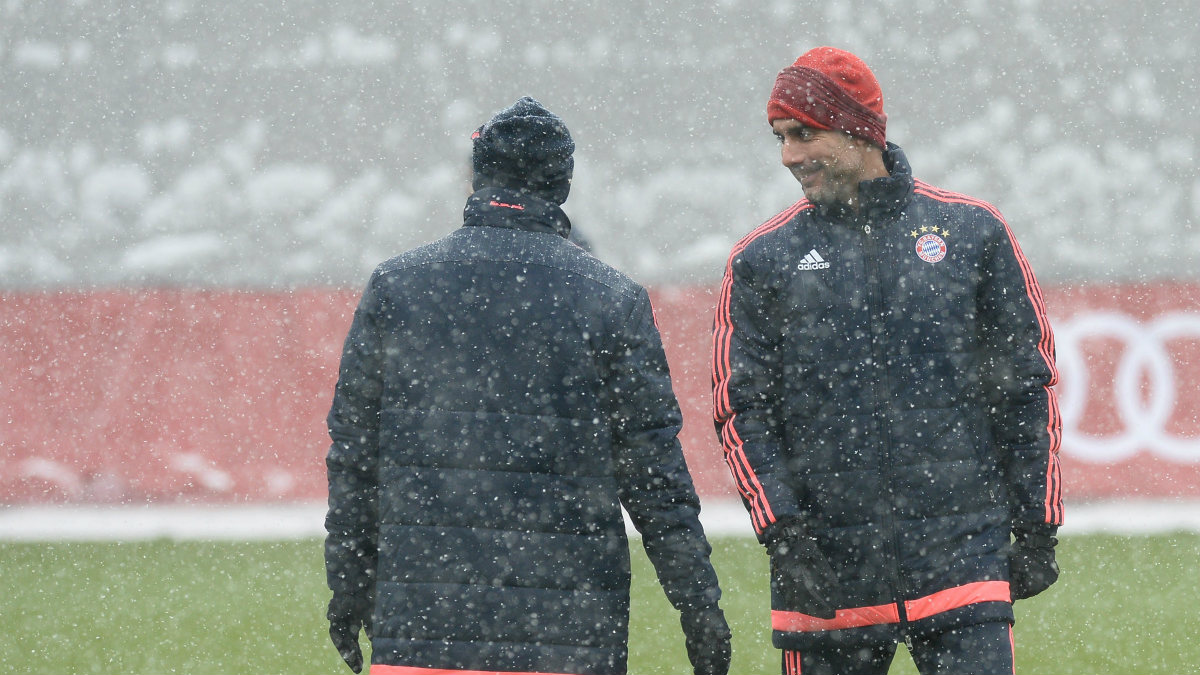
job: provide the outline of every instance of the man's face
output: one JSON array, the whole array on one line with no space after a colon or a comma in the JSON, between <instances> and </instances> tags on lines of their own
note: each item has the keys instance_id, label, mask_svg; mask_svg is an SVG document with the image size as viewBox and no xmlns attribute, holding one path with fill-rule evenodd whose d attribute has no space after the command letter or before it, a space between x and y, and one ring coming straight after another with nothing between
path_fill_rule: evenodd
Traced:
<instances>
[{"instance_id":1,"label":"man's face","mask_svg":"<svg viewBox=\"0 0 1200 675\"><path fill-rule=\"evenodd\" d=\"M801 184L805 195L811 202L823 205L850 204L857 200L859 182L870 178L866 165L866 144L843 132L809 127L794 119L779 119L772 123L774 134L780 140L782 162Z\"/></svg>"}]
</instances>

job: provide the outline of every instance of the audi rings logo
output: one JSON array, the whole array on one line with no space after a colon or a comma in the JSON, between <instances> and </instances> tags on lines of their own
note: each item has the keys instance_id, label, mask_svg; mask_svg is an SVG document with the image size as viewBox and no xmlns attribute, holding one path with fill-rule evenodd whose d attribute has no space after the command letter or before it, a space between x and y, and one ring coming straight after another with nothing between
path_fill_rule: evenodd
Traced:
<instances>
[{"instance_id":1,"label":"audi rings logo","mask_svg":"<svg viewBox=\"0 0 1200 675\"><path fill-rule=\"evenodd\" d=\"M1195 410L1176 410L1182 404L1199 409L1200 392L1181 390L1180 381L1183 367L1200 367L1179 359L1168 350L1168 345L1182 341L1200 342L1200 315L1183 313L1162 314L1147 322L1117 313L1090 313L1054 324L1058 366L1062 384L1058 389L1060 408L1064 420L1063 451L1092 462L1110 462L1126 459L1142 450L1178 462L1200 462L1200 436L1172 435L1168 423L1176 414L1187 413L1194 417ZM1104 395L1095 388L1110 386L1117 417L1116 432L1094 435L1080 429L1089 397ZM1111 384L1095 380L1089 362L1090 353L1083 342L1090 339L1116 340L1122 344Z\"/></svg>"}]
</instances>

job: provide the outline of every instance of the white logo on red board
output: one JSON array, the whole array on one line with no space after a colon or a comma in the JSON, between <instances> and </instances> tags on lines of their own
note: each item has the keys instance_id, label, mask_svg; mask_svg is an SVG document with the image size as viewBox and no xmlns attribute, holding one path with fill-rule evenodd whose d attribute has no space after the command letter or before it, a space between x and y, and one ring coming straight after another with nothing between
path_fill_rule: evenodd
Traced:
<instances>
[{"instance_id":1,"label":"white logo on red board","mask_svg":"<svg viewBox=\"0 0 1200 675\"><path fill-rule=\"evenodd\" d=\"M1200 315L1184 311L1164 313L1145 320L1114 311L1097 311L1075 315L1068 320L1055 322L1054 331L1061 385L1057 389L1063 421L1063 452L1097 463L1127 461L1143 450L1173 462L1200 463L1200 438L1192 434L1187 421L1195 418L1195 389L1187 355L1200 341ZM1088 418L1089 400L1107 396L1115 413L1103 421L1112 427L1098 433L1096 420ZM1098 356L1103 355L1101 344L1119 347L1112 379L1092 374ZM1099 392L1099 386L1107 386L1108 392Z\"/></svg>"}]
</instances>

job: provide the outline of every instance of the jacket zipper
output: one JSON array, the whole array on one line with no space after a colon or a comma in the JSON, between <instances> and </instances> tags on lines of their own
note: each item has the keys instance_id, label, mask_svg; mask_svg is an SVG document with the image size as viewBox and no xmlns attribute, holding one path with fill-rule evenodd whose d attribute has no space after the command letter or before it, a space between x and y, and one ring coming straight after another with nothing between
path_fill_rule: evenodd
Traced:
<instances>
[{"instance_id":1,"label":"jacket zipper","mask_svg":"<svg viewBox=\"0 0 1200 675\"><path fill-rule=\"evenodd\" d=\"M882 339L885 333L882 282L879 272L878 240L872 236L871 224L863 223L864 261L866 266L869 300L869 317L872 343L871 356L877 373L876 422L880 435L881 459L881 472L885 472L887 484L892 485L890 466L890 427L887 414L887 400L882 396L891 390L887 375L886 351ZM887 531L890 535L892 551L894 590L900 629L905 643L911 653L912 643L904 600L904 592L900 567L900 552L893 505L889 504L887 512Z\"/></svg>"}]
</instances>

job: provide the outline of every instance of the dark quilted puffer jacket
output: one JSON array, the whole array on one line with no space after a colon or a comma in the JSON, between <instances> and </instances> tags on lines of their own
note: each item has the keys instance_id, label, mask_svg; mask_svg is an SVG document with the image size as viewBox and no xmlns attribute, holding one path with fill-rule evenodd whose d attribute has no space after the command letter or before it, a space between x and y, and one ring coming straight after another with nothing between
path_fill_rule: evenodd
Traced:
<instances>
[{"instance_id":1,"label":"dark quilted puffer jacket","mask_svg":"<svg viewBox=\"0 0 1200 675\"><path fill-rule=\"evenodd\" d=\"M682 421L646 290L567 240L570 224L556 204L506 189L485 189L468 199L464 227L439 240L385 262L375 272L362 298L345 344L336 395L327 421L333 441L327 460L330 490L326 550L328 581L334 591L374 595L373 665L388 667L553 673L623 673L626 669L630 571L622 504L636 526L670 600L678 608L715 603L720 593L698 517L699 504L676 437Z\"/></svg>"},{"instance_id":2,"label":"dark quilted puffer jacket","mask_svg":"<svg viewBox=\"0 0 1200 675\"><path fill-rule=\"evenodd\" d=\"M714 417L729 466L760 538L776 522L796 518L808 527L839 578L831 592L837 618L824 619L801 613L774 593L772 619L774 645L799 651L835 638L850 643L882 642L987 621L1013 621L1007 561L1012 529L1061 525L1063 512L1058 452L1062 424L1053 388L1057 381L1053 336L1036 279L1006 222L991 204L916 181L902 151L892 144L884 156L891 176L861 184L862 214L828 212L804 199L757 228L734 247L719 295L713 345Z\"/></svg>"}]
</instances>

